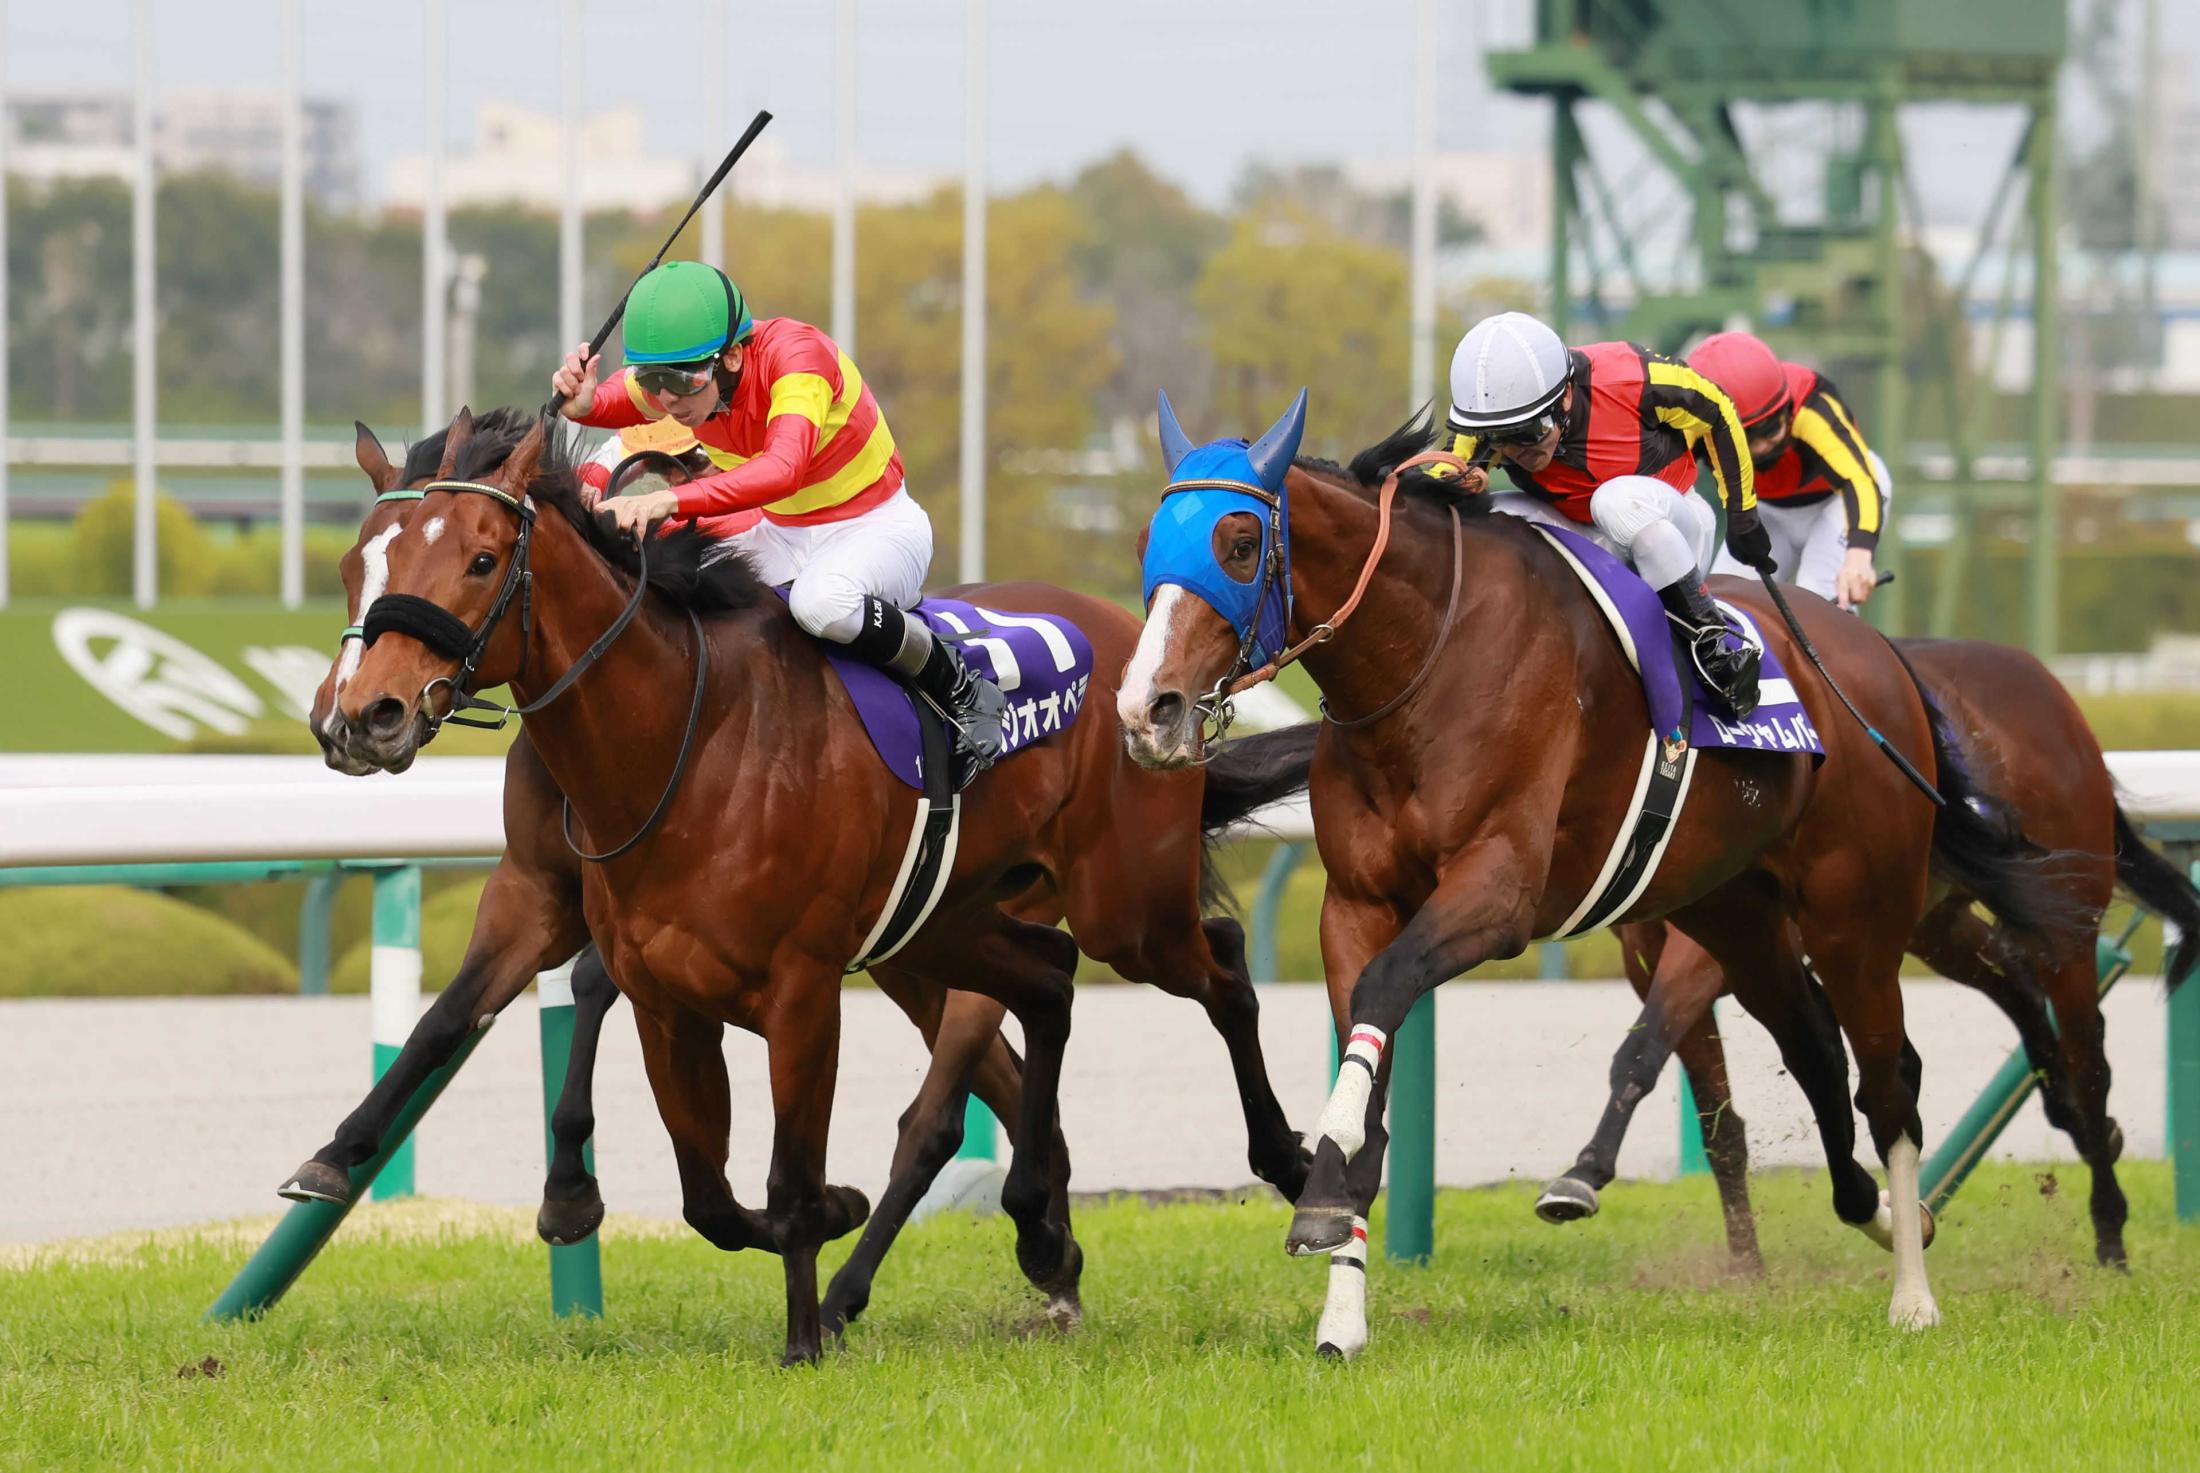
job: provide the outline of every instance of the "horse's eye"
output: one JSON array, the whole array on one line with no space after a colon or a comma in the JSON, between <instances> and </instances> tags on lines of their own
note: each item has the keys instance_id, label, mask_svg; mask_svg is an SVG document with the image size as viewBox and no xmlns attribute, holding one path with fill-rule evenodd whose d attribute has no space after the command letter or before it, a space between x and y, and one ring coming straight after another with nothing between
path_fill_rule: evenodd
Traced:
<instances>
[{"instance_id":1,"label":"horse's eye","mask_svg":"<svg viewBox=\"0 0 2200 1473\"><path fill-rule=\"evenodd\" d=\"M476 553L471 562L469 568L470 574L477 576L485 575L494 570L498 559L494 554L487 552Z\"/></svg>"},{"instance_id":2,"label":"horse's eye","mask_svg":"<svg viewBox=\"0 0 2200 1473\"><path fill-rule=\"evenodd\" d=\"M1253 556L1257 550L1257 541L1250 537L1241 537L1238 541L1233 555L1240 558Z\"/></svg>"}]
</instances>

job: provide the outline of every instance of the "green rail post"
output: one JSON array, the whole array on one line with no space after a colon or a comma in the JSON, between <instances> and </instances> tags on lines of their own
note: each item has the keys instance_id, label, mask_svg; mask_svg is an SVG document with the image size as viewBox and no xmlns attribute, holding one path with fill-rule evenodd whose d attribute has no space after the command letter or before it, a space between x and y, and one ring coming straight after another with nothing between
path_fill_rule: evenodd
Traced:
<instances>
[{"instance_id":1,"label":"green rail post","mask_svg":"<svg viewBox=\"0 0 2200 1473\"><path fill-rule=\"evenodd\" d=\"M998 1124L990 1108L974 1094L967 1097L964 1136L956 1155L958 1159L992 1161L997 1158Z\"/></svg>"},{"instance_id":2,"label":"green rail post","mask_svg":"<svg viewBox=\"0 0 2200 1473\"><path fill-rule=\"evenodd\" d=\"M576 1015L572 983L573 961L537 976L537 988L543 1081L546 1165L555 1157L556 1147L551 1122L569 1071ZM557 1316L603 1316L603 1306L599 1232L578 1243L549 1247L552 1308ZM584 1165L594 1173L592 1140L582 1146Z\"/></svg>"},{"instance_id":3,"label":"green rail post","mask_svg":"<svg viewBox=\"0 0 2200 1473\"><path fill-rule=\"evenodd\" d=\"M1942 1210L2038 1085L2039 1078L2021 1044L2007 1059L1923 1167L1920 1186L1922 1201L1936 1214ZM2136 916L2118 939L2100 938L2096 945L2100 995L2105 995L2129 969L2132 959L2127 946L2140 918Z\"/></svg>"},{"instance_id":4,"label":"green rail post","mask_svg":"<svg viewBox=\"0 0 2200 1473\"><path fill-rule=\"evenodd\" d=\"M1388 1203L1385 1239L1386 1256L1395 1261L1426 1264L1433 1251L1433 1199L1435 1175L1435 996L1433 990L1416 1001L1390 1045Z\"/></svg>"},{"instance_id":5,"label":"green rail post","mask_svg":"<svg viewBox=\"0 0 2200 1473\"><path fill-rule=\"evenodd\" d=\"M379 1081L395 1060L419 1017L422 973L420 912L421 876L417 867L403 865L374 869L370 982L374 1079ZM409 1138L405 1138L372 1184L376 1201L412 1196L415 1191L415 1155Z\"/></svg>"},{"instance_id":6,"label":"green rail post","mask_svg":"<svg viewBox=\"0 0 2200 1473\"><path fill-rule=\"evenodd\" d=\"M331 869L311 875L301 906L298 966L301 996L324 996L329 992L331 925L333 905L345 877L339 869Z\"/></svg>"},{"instance_id":7,"label":"green rail post","mask_svg":"<svg viewBox=\"0 0 2200 1473\"><path fill-rule=\"evenodd\" d=\"M1690 1076L1676 1054L1673 1061L1679 1082L1680 1141L1678 1173L1683 1176L1707 1174L1710 1170L1697 1103L1694 1097ZM1715 1030L1717 1025L1717 1003L1714 999L1711 1015Z\"/></svg>"},{"instance_id":8,"label":"green rail post","mask_svg":"<svg viewBox=\"0 0 2200 1473\"><path fill-rule=\"evenodd\" d=\"M2168 1008L2168 1136L2175 1177L2174 1197L2177 1219L2187 1222L2200 1221L2200 983L2187 975L2170 997ZM2200 863L2191 868L2194 880L2200 883Z\"/></svg>"},{"instance_id":9,"label":"green rail post","mask_svg":"<svg viewBox=\"0 0 2200 1473\"><path fill-rule=\"evenodd\" d=\"M1277 938L1280 910L1290 876L1302 859L1307 845L1286 840L1278 845L1264 869L1259 885L1252 914L1252 931L1249 950L1249 968L1251 979L1257 983L1280 981Z\"/></svg>"},{"instance_id":10,"label":"green rail post","mask_svg":"<svg viewBox=\"0 0 2200 1473\"><path fill-rule=\"evenodd\" d=\"M450 1061L431 1073L400 1110L379 1154L349 1172L353 1195L350 1203L305 1202L292 1206L271 1234L205 1314L207 1321L260 1317L283 1296L335 1232L349 1212L394 1156L408 1147L413 1129L476 1047L486 1030L470 1032Z\"/></svg>"}]
</instances>

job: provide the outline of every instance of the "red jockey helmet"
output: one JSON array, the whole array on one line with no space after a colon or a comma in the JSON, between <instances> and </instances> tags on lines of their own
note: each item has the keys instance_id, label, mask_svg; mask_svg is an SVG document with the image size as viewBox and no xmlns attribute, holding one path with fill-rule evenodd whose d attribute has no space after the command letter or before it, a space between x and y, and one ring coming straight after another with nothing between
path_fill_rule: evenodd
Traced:
<instances>
[{"instance_id":1,"label":"red jockey helmet","mask_svg":"<svg viewBox=\"0 0 2200 1473\"><path fill-rule=\"evenodd\" d=\"M1706 338L1688 357L1689 365L1720 388L1733 402L1744 428L1751 427L1789 408L1790 391L1785 370L1773 349L1751 333L1727 330Z\"/></svg>"}]
</instances>

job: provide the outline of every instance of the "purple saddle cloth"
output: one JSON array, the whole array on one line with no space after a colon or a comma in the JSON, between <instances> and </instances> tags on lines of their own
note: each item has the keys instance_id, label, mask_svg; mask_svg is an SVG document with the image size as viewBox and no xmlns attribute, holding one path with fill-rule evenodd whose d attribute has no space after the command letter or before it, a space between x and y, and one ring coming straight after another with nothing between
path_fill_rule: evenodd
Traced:
<instances>
[{"instance_id":1,"label":"purple saddle cloth","mask_svg":"<svg viewBox=\"0 0 2200 1473\"><path fill-rule=\"evenodd\" d=\"M1676 732L1681 718L1683 677L1690 681L1690 742L1694 747L1809 753L1823 759L1823 745L1784 668L1748 615L1722 600L1719 605L1729 621L1728 647L1746 642L1760 650L1759 703L1748 719L1733 723L1720 717L1692 662L1676 662L1669 621L1656 592L1618 558L1584 536L1566 529L1536 524L1574 564L1601 605L1642 680L1653 728L1661 737Z\"/></svg>"},{"instance_id":2,"label":"purple saddle cloth","mask_svg":"<svg viewBox=\"0 0 2200 1473\"><path fill-rule=\"evenodd\" d=\"M953 642L974 671L993 680L1008 699L1005 758L1027 745L1066 728L1076 719L1090 686L1094 657L1088 637L1070 621L1059 616L995 611L954 599L926 598L910 612L924 620L935 635ZM825 644L827 656L855 704L880 757L899 780L920 791L924 788L916 699L900 682L872 665L836 654Z\"/></svg>"}]
</instances>

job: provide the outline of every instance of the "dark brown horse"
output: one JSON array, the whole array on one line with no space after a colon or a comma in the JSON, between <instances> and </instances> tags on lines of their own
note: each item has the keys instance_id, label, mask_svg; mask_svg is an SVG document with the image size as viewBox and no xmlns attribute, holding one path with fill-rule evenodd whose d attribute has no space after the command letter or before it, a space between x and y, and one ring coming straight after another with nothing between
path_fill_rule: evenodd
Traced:
<instances>
[{"instance_id":1,"label":"dark brown horse","mask_svg":"<svg viewBox=\"0 0 2200 1473\"><path fill-rule=\"evenodd\" d=\"M2042 1104L2049 1121L2069 1134L2092 1174L2090 1206L2099 1262L2122 1267L2127 1203L2112 1169L2122 1149L2122 1132L2108 1112L2109 1065L2105 1052L2092 931L2118 887L2179 925L2182 940L2167 970L2177 980L2200 954L2200 890L2145 843L2117 803L2113 781L2082 712L2050 670L2024 651L1990 643L1918 639L1896 643L1962 736L1965 762L2007 805L2029 839L2058 852L2055 880L2084 924L2045 937L1989 922L1973 905L1980 898L1954 886L1931 906L1911 936L1909 950L1944 976L1981 990L2009 1016L2043 1081ZM1613 1093L1592 1141L1537 1204L1547 1220L1568 1221L1595 1213L1598 1189L1610 1182L1626 1125L1672 1051L1678 1051L1690 1076L1708 1158L1719 1187L1732 1263L1742 1273L1761 1273L1762 1261L1748 1202L1745 1126L1734 1107L1711 1004L1726 986L1718 964L1699 947L1656 922L1619 927L1628 977L1645 1000L1644 1012L1612 1062Z\"/></svg>"},{"instance_id":2,"label":"dark brown horse","mask_svg":"<svg viewBox=\"0 0 2200 1473\"><path fill-rule=\"evenodd\" d=\"M1446 979L1554 933L1584 900L1620 830L1649 728L1642 689L1598 609L1541 533L1523 521L1412 493L1396 500L1394 533L1376 565L1383 480L1431 439L1423 418L1342 468L1301 461L1272 488L1286 495L1293 544L1277 570L1289 581L1293 648L1329 620L1329 637L1305 644L1304 661L1326 700L1310 791L1318 848L1329 874L1320 933L1344 1066L1321 1120L1313 1170L1286 1241L1290 1252L1335 1254L1321 1344L1348 1355L1365 1342L1364 1274L1348 1266L1380 1179L1387 1044L1416 1000ZM1807 951L1861 1066L1860 1102L1888 1174L1896 1262L1890 1321L1919 1329L1939 1320L1925 1274L1918 1194L1918 1076L1906 1057L1898 973L1905 940L1928 900L1928 858L1983 888L2005 916L2048 914L2027 852L1968 809L1976 791L1951 760L1924 694L1878 632L1819 603L1799 610L1809 634L1848 694L1949 800L1939 812L1867 743L1756 588L1727 580L1719 593L1750 611L1786 666L1829 751L1822 767L1801 755L1716 750L1698 755L1691 790L1648 888L1621 919L1667 916L1720 960L1740 991L1756 999L1819 1117L1840 1217L1862 1226L1878 1215L1879 1189L1854 1156L1844 1061L1828 1020L1805 1007ZM1134 752L1151 767L1175 768L1201 756L1200 693L1219 690L1245 665L1247 642L1202 595L1160 587L1118 708ZM1237 586L1259 583L1272 545L1261 516L1239 510L1216 520L1206 553ZM1165 496L1154 536L1185 520ZM1337 620L1357 582L1365 594L1348 623Z\"/></svg>"},{"instance_id":3,"label":"dark brown horse","mask_svg":"<svg viewBox=\"0 0 2200 1473\"><path fill-rule=\"evenodd\" d=\"M539 812L554 819L558 790L572 795L577 827L597 844L640 825L679 741L692 655L680 604L716 613L705 626L712 678L696 760L657 833L627 856L586 870L579 879L587 923L636 1007L653 1087L680 1155L689 1220L721 1246L770 1246L787 1260L790 1358L815 1356L820 1331L813 1269L817 1245L862 1218L860 1195L823 1186L823 1151L837 1034L838 976L891 882L914 800L873 757L836 679L737 558L701 570L693 536L652 541L652 581L665 591L535 729L534 752L551 781ZM1126 973L1200 995L1251 1069L1239 1092L1257 1116L1256 1168L1292 1191L1306 1165L1266 1082L1236 924L1199 918L1201 833L1288 789L1306 757L1303 733L1267 744L1259 760L1201 782L1156 784L1128 765L1107 722L1088 718L972 787L953 878L939 913L890 967L944 994L948 980L981 988L1018 1010L1035 1055L1015 1112L1018 1149L1003 1202L1018 1225L1020 1262L1071 1316L1079 1257L1067 1224L1066 1157L1057 1147L1052 1096L1067 1025L1067 978L1078 946ZM477 442L460 451L456 471L488 492L431 491L388 546L390 592L429 598L476 625L486 619L497 577L510 567L523 521L540 505L529 548L536 618L525 644L515 621L491 630L481 676L531 700L557 679L628 600L630 552L606 541L582 507L569 470L538 465L545 448L539 428L517 447ZM421 696L453 663L410 634L383 633L333 703L353 751L392 769L408 763L433 715ZM770 1043L777 1130L767 1212L739 1209L723 1179L728 1107L717 1032L726 1021L754 1028ZM1092 635L1103 672L1128 656L1136 625L1112 606L1032 584L988 589L988 602L1067 613ZM1000 901L1045 895L1077 938L1003 911ZM959 1125L961 1091L928 1083L919 1105ZM917 1168L906 1128L893 1191ZM844 816L837 828L821 822L820 795ZM653 767L639 786L622 775L638 759Z\"/></svg>"}]
</instances>

